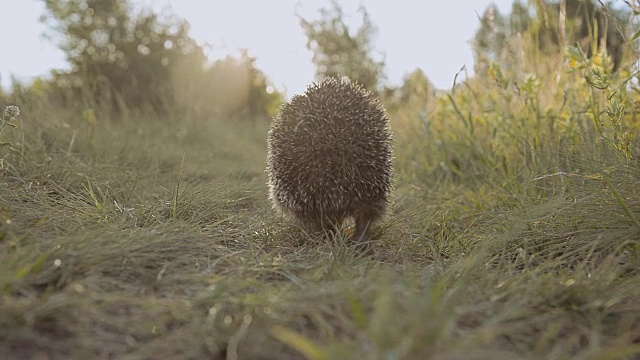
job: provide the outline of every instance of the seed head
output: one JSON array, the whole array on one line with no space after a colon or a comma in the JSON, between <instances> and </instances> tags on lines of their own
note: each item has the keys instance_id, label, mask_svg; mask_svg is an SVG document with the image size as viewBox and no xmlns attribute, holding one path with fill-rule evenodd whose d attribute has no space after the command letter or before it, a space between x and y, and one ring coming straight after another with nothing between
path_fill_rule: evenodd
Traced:
<instances>
[{"instance_id":1,"label":"seed head","mask_svg":"<svg viewBox=\"0 0 640 360\"><path fill-rule=\"evenodd\" d=\"M4 110L4 118L6 119L15 118L19 116L20 115L20 111L18 107L19 106L13 105L8 105L10 106L6 106Z\"/></svg>"}]
</instances>

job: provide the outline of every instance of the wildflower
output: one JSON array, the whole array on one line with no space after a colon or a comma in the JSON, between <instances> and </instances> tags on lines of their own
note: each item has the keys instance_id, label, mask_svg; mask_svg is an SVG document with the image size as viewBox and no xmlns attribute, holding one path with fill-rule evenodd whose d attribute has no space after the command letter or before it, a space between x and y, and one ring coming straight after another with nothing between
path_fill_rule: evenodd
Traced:
<instances>
[{"instance_id":1,"label":"wildflower","mask_svg":"<svg viewBox=\"0 0 640 360\"><path fill-rule=\"evenodd\" d=\"M19 106L12 105L8 105L10 106L6 106L4 112L4 117L7 118L15 118L19 116L20 115L20 111L18 107Z\"/></svg>"},{"instance_id":2,"label":"wildflower","mask_svg":"<svg viewBox=\"0 0 640 360\"><path fill-rule=\"evenodd\" d=\"M577 59L572 57L569 61L569 67L572 69L577 69L579 65L578 61Z\"/></svg>"},{"instance_id":3,"label":"wildflower","mask_svg":"<svg viewBox=\"0 0 640 360\"><path fill-rule=\"evenodd\" d=\"M491 80L495 80L496 78L496 74L494 68L491 66L488 71L488 74Z\"/></svg>"}]
</instances>

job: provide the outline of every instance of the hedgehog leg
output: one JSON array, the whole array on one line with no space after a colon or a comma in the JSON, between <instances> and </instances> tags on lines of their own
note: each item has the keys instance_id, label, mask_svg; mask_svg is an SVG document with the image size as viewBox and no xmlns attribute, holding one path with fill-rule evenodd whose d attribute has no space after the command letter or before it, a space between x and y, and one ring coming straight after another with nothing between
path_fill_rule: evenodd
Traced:
<instances>
[{"instance_id":1,"label":"hedgehog leg","mask_svg":"<svg viewBox=\"0 0 640 360\"><path fill-rule=\"evenodd\" d=\"M363 216L358 216L355 220L356 226L354 235L354 239L359 243L368 242L370 239L370 232L369 230L371 225L371 221L367 217Z\"/></svg>"},{"instance_id":2,"label":"hedgehog leg","mask_svg":"<svg viewBox=\"0 0 640 360\"><path fill-rule=\"evenodd\" d=\"M356 217L355 221L356 225L355 231L353 239L355 240L357 248L361 251L366 254L373 254L373 249L371 245L371 234L370 229L373 222L369 216L360 215Z\"/></svg>"},{"instance_id":3,"label":"hedgehog leg","mask_svg":"<svg viewBox=\"0 0 640 360\"><path fill-rule=\"evenodd\" d=\"M333 226L325 226L323 230L325 235L328 239L333 239L337 233L335 227Z\"/></svg>"},{"instance_id":4,"label":"hedgehog leg","mask_svg":"<svg viewBox=\"0 0 640 360\"><path fill-rule=\"evenodd\" d=\"M327 238L333 239L340 231L341 221L335 220L325 220L323 223L323 227L324 233L329 237Z\"/></svg>"}]
</instances>

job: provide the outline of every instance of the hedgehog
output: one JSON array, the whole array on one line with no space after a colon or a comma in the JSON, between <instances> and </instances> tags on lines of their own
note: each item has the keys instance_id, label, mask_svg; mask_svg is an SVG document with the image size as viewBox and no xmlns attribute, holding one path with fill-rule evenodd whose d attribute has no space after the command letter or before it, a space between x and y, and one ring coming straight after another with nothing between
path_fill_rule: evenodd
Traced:
<instances>
[{"instance_id":1,"label":"hedgehog","mask_svg":"<svg viewBox=\"0 0 640 360\"><path fill-rule=\"evenodd\" d=\"M371 226L380 220L386 210L392 186L393 166L393 151L388 115L376 96L362 86L344 78L340 79L329 77L318 84L314 83L308 86L304 94L294 96L289 103L281 105L278 114L273 118L267 139L267 168L269 196L274 209L309 232L323 231L330 234L340 230L347 218L355 221L354 239L361 244L369 243Z\"/></svg>"}]
</instances>

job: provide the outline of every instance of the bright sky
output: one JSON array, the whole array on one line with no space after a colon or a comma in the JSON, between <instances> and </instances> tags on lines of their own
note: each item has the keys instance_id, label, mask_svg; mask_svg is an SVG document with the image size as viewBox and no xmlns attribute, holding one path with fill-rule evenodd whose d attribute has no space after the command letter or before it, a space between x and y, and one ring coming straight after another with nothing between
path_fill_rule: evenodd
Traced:
<instances>
[{"instance_id":1,"label":"bright sky","mask_svg":"<svg viewBox=\"0 0 640 360\"><path fill-rule=\"evenodd\" d=\"M222 57L238 48L247 48L257 59L257 66L264 71L277 88L285 90L289 96L305 90L307 84L314 80L314 70L311 60L312 55L305 47L306 39L296 16L296 11L306 18L318 18L318 8L331 5L329 1L259 0L210 1L200 0L130 0L135 4L150 4L159 9L170 5L176 14L187 19L191 24L191 36L202 44L207 43L213 48L211 56ZM366 7L374 24L378 27L378 35L375 43L376 51L385 53L386 73L390 84L400 84L403 76L419 66L438 88L449 88L455 75L464 64L470 72L473 67L473 58L470 41L479 25L478 17L491 2L496 3L503 13L509 11L513 0L461 0L449 1L427 0L423 1L409 0L382 1L378 0L339 0L349 23L358 24L361 15L355 11L361 3ZM0 72L3 87L7 87L12 75L21 80L28 80L34 76L47 74L50 69L66 67L63 54L48 40L41 35L48 29L37 20L44 12L44 0L0 0L0 8L3 15L0 24Z\"/></svg>"}]
</instances>

